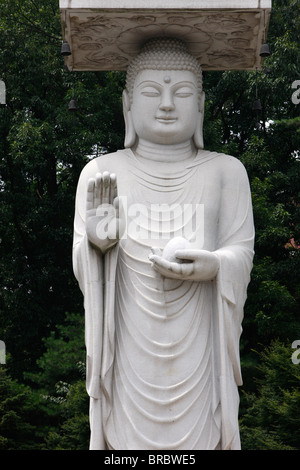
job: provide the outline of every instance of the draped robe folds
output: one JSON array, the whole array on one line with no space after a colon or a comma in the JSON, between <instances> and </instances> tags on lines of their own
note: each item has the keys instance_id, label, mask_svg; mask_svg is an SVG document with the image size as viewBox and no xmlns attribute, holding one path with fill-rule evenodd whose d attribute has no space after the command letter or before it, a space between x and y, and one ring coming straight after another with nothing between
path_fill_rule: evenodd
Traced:
<instances>
[{"instance_id":1,"label":"draped robe folds","mask_svg":"<svg viewBox=\"0 0 300 470\"><path fill-rule=\"evenodd\" d=\"M73 267L84 297L86 324L87 372L87 389L90 399L91 449L239 449L238 409L239 401L237 386L242 384L239 355L239 340L242 329L243 309L252 266L254 233L251 198L246 172L242 164L231 156L201 150L192 159L171 163L153 162L137 156L128 149L92 160L83 170L78 184L74 226ZM125 233L119 242L104 255L90 245L85 232L85 213L87 182L99 172L108 171L117 175L118 193L124 204L127 226ZM165 278L153 269L148 257L154 245L163 249L170 238L181 235L192 241L193 247L215 252L220 260L220 267L216 278L203 282Z\"/></svg>"}]
</instances>

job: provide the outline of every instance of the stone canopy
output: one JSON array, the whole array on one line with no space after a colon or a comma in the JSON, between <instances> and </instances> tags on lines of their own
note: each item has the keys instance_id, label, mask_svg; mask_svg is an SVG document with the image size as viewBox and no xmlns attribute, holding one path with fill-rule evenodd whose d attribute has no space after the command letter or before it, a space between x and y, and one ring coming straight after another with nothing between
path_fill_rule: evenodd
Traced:
<instances>
[{"instance_id":1,"label":"stone canopy","mask_svg":"<svg viewBox=\"0 0 300 470\"><path fill-rule=\"evenodd\" d=\"M70 56L65 57L65 63L70 71L89 71L126 70L129 63L136 56L144 42L149 38L165 36L176 37L183 40L188 44L190 52L199 60L203 70L211 71L224 70L253 70L261 68L260 48L265 39L271 12L271 0L163 0L84 0L60 0L60 9L63 39L69 43L72 52Z\"/></svg>"}]
</instances>

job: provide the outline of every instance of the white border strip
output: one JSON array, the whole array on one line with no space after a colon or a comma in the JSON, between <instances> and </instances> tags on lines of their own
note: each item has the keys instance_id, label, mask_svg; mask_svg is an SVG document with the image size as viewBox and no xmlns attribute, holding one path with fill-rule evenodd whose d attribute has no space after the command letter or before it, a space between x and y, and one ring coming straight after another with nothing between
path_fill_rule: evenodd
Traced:
<instances>
[{"instance_id":1,"label":"white border strip","mask_svg":"<svg viewBox=\"0 0 300 470\"><path fill-rule=\"evenodd\" d=\"M164 10L169 9L180 9L184 10L191 9L238 9L242 10L253 9L271 9L272 5L272 0L165 0L162 7L162 0L80 0L59 0L59 5L60 9L143 9L160 9Z\"/></svg>"}]
</instances>

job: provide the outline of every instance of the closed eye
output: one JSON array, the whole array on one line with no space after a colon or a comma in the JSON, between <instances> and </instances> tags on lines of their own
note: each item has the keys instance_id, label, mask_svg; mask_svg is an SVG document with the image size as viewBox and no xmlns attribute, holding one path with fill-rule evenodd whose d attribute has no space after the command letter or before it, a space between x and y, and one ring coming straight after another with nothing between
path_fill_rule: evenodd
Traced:
<instances>
[{"instance_id":1,"label":"closed eye","mask_svg":"<svg viewBox=\"0 0 300 470\"><path fill-rule=\"evenodd\" d=\"M142 89L141 94L148 97L156 97L160 96L160 91L157 89L153 87L146 87Z\"/></svg>"},{"instance_id":2,"label":"closed eye","mask_svg":"<svg viewBox=\"0 0 300 470\"><path fill-rule=\"evenodd\" d=\"M193 90L188 87L183 87L176 90L175 95L177 97L183 98L192 96L194 95Z\"/></svg>"}]
</instances>

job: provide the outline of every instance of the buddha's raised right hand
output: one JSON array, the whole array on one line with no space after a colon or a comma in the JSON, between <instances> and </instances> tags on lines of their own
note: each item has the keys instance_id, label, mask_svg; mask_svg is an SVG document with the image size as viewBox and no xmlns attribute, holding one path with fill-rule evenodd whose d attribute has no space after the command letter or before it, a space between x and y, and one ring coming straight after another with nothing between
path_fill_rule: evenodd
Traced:
<instances>
[{"instance_id":1,"label":"buddha's raised right hand","mask_svg":"<svg viewBox=\"0 0 300 470\"><path fill-rule=\"evenodd\" d=\"M86 231L88 239L93 246L98 249L104 254L118 242L121 236L123 225L120 215L120 202L117 196L117 184L116 175L105 172L103 174L97 173L95 178L88 180L86 207Z\"/></svg>"}]
</instances>

